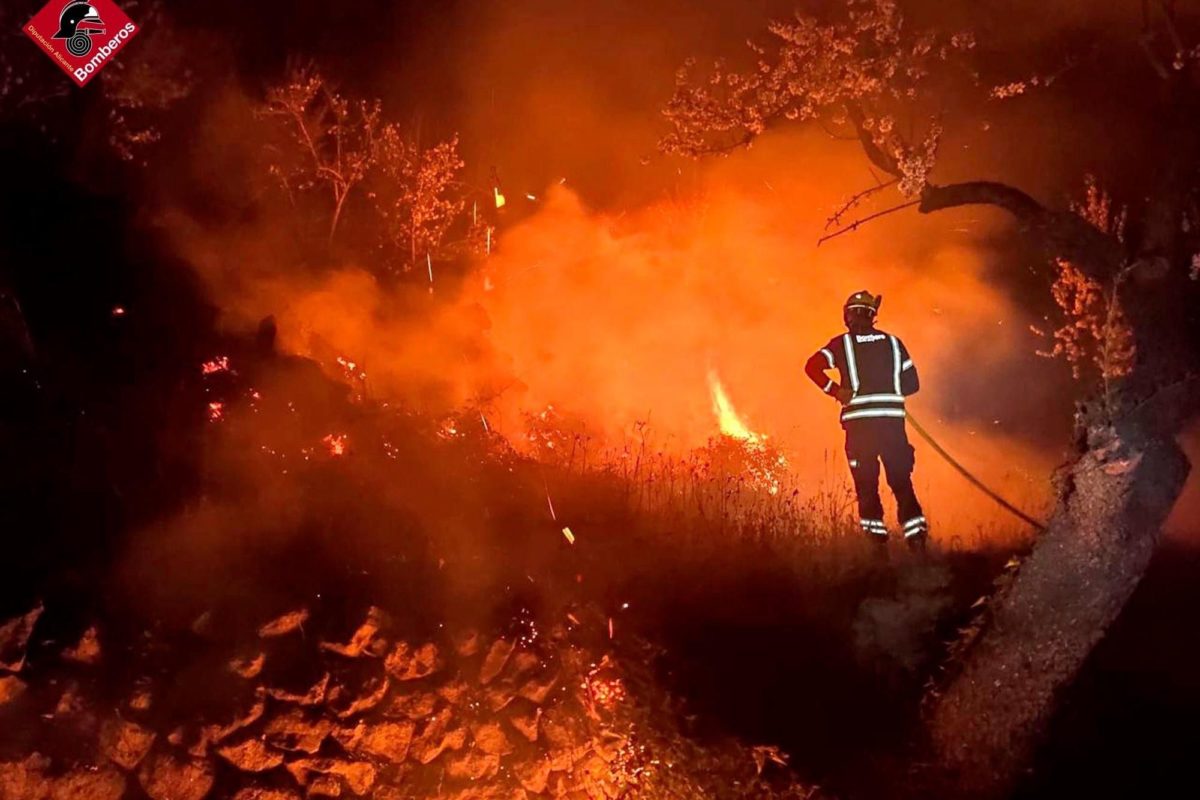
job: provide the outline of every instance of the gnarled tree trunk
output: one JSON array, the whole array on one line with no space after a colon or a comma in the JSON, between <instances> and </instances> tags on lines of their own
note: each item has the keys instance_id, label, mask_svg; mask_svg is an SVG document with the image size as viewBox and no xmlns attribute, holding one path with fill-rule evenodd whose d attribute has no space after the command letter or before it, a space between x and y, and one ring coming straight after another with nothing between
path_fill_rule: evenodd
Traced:
<instances>
[{"instance_id":1,"label":"gnarled tree trunk","mask_svg":"<svg viewBox=\"0 0 1200 800\"><path fill-rule=\"evenodd\" d=\"M1182 488L1189 464L1173 438L1134 422L1119 432L1110 428L1092 431L1092 448L1058 473L1060 501L1051 521L996 610L989 629L971 653L962 672L936 700L930 719L930 733L945 785L961 796L1005 796L1026 764L1054 707L1056 693L1070 682L1131 595L1151 559L1160 529Z\"/></svg>"}]
</instances>

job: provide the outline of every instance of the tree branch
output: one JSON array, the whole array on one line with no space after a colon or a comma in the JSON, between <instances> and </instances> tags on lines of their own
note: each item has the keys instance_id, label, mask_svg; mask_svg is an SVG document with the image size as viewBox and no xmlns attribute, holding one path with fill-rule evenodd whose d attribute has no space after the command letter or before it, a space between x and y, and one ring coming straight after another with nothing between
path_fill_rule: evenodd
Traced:
<instances>
[{"instance_id":1,"label":"tree branch","mask_svg":"<svg viewBox=\"0 0 1200 800\"><path fill-rule=\"evenodd\" d=\"M893 157L877 145L869 131L864 127L865 115L861 107L855 104L847 104L846 108L848 115L854 124L858 139L869 160L877 167L893 177L900 178L901 172L897 163Z\"/></svg>"},{"instance_id":2,"label":"tree branch","mask_svg":"<svg viewBox=\"0 0 1200 800\"><path fill-rule=\"evenodd\" d=\"M1005 184L988 181L974 181L944 185L928 184L921 193L919 212L926 214L949 208L971 205L990 205L1009 211L1022 229L1039 238L1051 255L1068 260L1090 277L1106 280L1118 271L1126 260L1124 250L1119 241L1098 229L1074 213L1047 209L1025 192Z\"/></svg>"}]
</instances>

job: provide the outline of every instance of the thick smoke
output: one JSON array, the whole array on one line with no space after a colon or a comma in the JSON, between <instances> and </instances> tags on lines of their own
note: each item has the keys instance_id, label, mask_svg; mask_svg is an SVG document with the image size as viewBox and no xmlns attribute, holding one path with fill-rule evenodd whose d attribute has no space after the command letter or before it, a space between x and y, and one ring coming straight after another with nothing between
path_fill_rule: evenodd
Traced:
<instances>
[{"instance_id":1,"label":"thick smoke","mask_svg":"<svg viewBox=\"0 0 1200 800\"><path fill-rule=\"evenodd\" d=\"M522 222L502 225L496 250L460 276L435 272L432 295L425 284L385 291L370 275L368 257L351 253L332 268L315 268L289 243L285 209L272 204L253 137L246 137L251 99L233 89L211 107L197 137L198 181L217 201L246 211L217 223L170 211L182 253L202 271L231 326L247 328L273 313L284 349L316 358L337 376L339 355L363 367L370 394L435 415L466 405L483 406L491 425L520 443L524 415L554 406L618 445L638 423L647 422L656 448L681 455L717 433L706 376L715 370L746 423L785 451L794 470L814 486L841 449L835 408L808 383L800 369L809 354L840 330L839 305L848 293L864 287L886 295L881 324L904 338L920 366L925 387L912 411L973 469L1015 499L1037 508L1069 427L1071 388L1063 367L1033 355L1045 343L1027 330L1045 307L1044 283L1031 295L1028 272L1039 267L998 244L1010 233L1008 220L985 209L921 216L910 208L816 247L827 217L845 198L874 181L856 144L832 139L820 130L781 130L727 159L695 164L652 155L662 125L656 113L683 58L737 54L743 35L759 35L766 17L786 15L792 4L731 5L699 14L689 3L607 4L598 8L527 2L456 14L436 49L460 88L451 98L428 98L381 73L379 95L430 112L428 130L461 131L469 182L485 185L494 166ZM1040 94L1026 101L975 107L954 119L938 173L944 178L1007 177L1059 204L1073 194L1089 157L1104 162L1105 147L1066 143L1033 132L1058 118L1066 129L1086 130L1077 110L1058 108ZM959 530L1002 520L918 441L918 478L934 514ZM997 42L1028 43L981 10L951 16L965 24L983 22ZM1095 20L1064 8L1060 30Z\"/></svg>"}]
</instances>

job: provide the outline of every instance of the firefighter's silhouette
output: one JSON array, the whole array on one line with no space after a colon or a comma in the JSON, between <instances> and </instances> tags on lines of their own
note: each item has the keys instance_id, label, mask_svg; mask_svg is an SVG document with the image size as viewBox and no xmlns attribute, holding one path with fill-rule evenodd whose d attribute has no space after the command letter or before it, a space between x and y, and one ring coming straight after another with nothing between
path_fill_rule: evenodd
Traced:
<instances>
[{"instance_id":1,"label":"firefighter's silhouette","mask_svg":"<svg viewBox=\"0 0 1200 800\"><path fill-rule=\"evenodd\" d=\"M65 39L68 52L75 57L82 57L91 52L93 45L92 36L103 35L105 31L104 23L94 6L81 0L73 0L65 6L60 14L59 31L51 38L58 39Z\"/></svg>"},{"instance_id":2,"label":"firefighter's silhouette","mask_svg":"<svg viewBox=\"0 0 1200 800\"><path fill-rule=\"evenodd\" d=\"M872 538L885 544L888 538L879 491L880 461L896 499L901 529L910 547L923 547L929 527L911 483L915 454L907 438L905 426L905 398L919 390L918 372L901 339L874 326L882 298L864 290L854 293L843 306L843 316L848 332L832 339L808 360L804 371L820 389L843 404L840 417L846 436L846 450L857 496L861 528ZM826 373L833 368L839 372L840 382L836 382Z\"/></svg>"}]
</instances>

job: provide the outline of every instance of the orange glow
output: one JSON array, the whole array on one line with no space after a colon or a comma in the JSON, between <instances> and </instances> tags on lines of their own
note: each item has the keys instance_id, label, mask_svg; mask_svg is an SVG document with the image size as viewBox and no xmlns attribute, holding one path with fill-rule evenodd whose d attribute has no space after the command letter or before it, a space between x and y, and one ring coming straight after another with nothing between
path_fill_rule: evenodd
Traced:
<instances>
[{"instance_id":1,"label":"orange glow","mask_svg":"<svg viewBox=\"0 0 1200 800\"><path fill-rule=\"evenodd\" d=\"M322 440L331 456L338 457L345 455L348 451L349 437L344 434L330 434L325 436Z\"/></svg>"},{"instance_id":2,"label":"orange glow","mask_svg":"<svg viewBox=\"0 0 1200 800\"><path fill-rule=\"evenodd\" d=\"M215 401L208 403L208 415L210 421L215 422L222 420L224 417L224 402Z\"/></svg>"},{"instance_id":3,"label":"orange glow","mask_svg":"<svg viewBox=\"0 0 1200 800\"><path fill-rule=\"evenodd\" d=\"M201 366L201 372L205 376L221 372L225 372L229 370L229 360L227 356L218 356L216 358L203 362Z\"/></svg>"}]
</instances>

